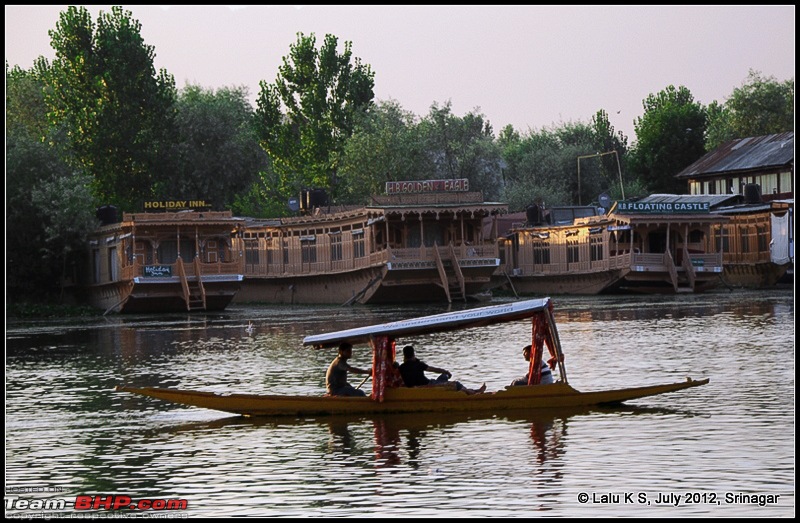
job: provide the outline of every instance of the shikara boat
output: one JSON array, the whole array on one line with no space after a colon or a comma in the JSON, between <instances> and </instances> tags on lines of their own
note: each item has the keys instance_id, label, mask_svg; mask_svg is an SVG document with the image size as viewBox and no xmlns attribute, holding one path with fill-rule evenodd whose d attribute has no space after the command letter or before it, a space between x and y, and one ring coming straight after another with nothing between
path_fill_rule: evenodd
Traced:
<instances>
[{"instance_id":1,"label":"shikara boat","mask_svg":"<svg viewBox=\"0 0 800 523\"><path fill-rule=\"evenodd\" d=\"M621 389L580 392L568 384L564 358L554 319L552 300L545 298L483 307L310 336L303 339L303 345L321 348L335 347L344 342L370 345L373 352L372 393L365 397L253 395L249 394L229 394L157 388L139 388L118 385L117 390L165 400L170 402L250 416L295 416L300 417L320 415L429 412L466 412L566 408L612 405L626 401L690 388L709 383L707 379ZM495 323L532 320L532 352L529 385L511 387L491 393L471 394L443 386L432 386L408 388L398 384L395 354L397 339L429 333L481 327ZM541 368L539 364L545 347L549 350L551 368L558 368L560 378L555 384L539 385Z\"/></svg>"}]
</instances>

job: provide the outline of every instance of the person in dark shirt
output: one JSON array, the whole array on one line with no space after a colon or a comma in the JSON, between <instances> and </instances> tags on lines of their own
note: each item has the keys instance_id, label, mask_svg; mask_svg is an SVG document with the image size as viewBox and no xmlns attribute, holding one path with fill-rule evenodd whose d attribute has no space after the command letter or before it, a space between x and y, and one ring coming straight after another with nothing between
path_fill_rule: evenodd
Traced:
<instances>
[{"instance_id":1,"label":"person in dark shirt","mask_svg":"<svg viewBox=\"0 0 800 523\"><path fill-rule=\"evenodd\" d=\"M326 375L326 388L329 395L336 396L366 396L365 392L350 385L347 381L347 373L351 372L359 374L371 374L372 370L365 370L354 367L348 364L346 361L352 357L352 345L346 341L340 344L337 357L333 360L328 369Z\"/></svg>"},{"instance_id":2,"label":"person in dark shirt","mask_svg":"<svg viewBox=\"0 0 800 523\"><path fill-rule=\"evenodd\" d=\"M403 379L405 386L410 387L454 383L456 390L463 391L469 394L483 393L486 388L485 382L480 388L476 390L466 388L459 381L451 382L448 381L453 375L445 369L431 366L416 358L414 347L410 345L403 347L404 362L400 366L400 373ZM428 379L425 375L425 371L441 373L436 379L432 380Z\"/></svg>"}]
</instances>

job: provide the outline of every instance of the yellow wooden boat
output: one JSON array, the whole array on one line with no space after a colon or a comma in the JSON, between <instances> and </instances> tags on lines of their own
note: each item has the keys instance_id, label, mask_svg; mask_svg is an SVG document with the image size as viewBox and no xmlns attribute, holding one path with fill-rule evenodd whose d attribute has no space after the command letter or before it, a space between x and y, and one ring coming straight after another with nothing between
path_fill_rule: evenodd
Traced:
<instances>
[{"instance_id":1,"label":"yellow wooden boat","mask_svg":"<svg viewBox=\"0 0 800 523\"><path fill-rule=\"evenodd\" d=\"M568 384L564 358L554 320L551 298L545 298L477 308L305 337L303 344L320 348L337 346L345 341L354 345L368 343L373 349L372 393L365 397L307 396L228 394L173 389L118 386L117 390L177 403L249 416L304 416L355 414L431 412L493 412L509 410L558 409L619 404L626 401L676 391L707 384L709 379L695 380L689 378L683 382L587 392L578 391ZM396 341L399 337L485 326L494 323L515 321L532 318L532 343L533 351L529 385L511 387L491 393L471 394L451 388L438 386L408 388L394 385L393 379ZM553 384L539 385L539 365L532 363L541 361L544 347L548 348L550 367L559 369L560 380Z\"/></svg>"}]
</instances>

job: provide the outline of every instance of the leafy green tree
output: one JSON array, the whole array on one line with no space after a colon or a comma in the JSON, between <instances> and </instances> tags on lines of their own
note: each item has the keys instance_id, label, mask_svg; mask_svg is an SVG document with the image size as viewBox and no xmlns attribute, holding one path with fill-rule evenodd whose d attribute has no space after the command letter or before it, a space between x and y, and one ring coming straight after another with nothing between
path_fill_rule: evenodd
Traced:
<instances>
[{"instance_id":1,"label":"leafy green tree","mask_svg":"<svg viewBox=\"0 0 800 523\"><path fill-rule=\"evenodd\" d=\"M340 180L339 203L362 204L368 203L370 195L383 193L387 181L417 180L424 172L422 166L426 159L418 133L416 118L412 113L403 109L397 101L390 100L379 103L359 117L353 134L345 145L340 170Z\"/></svg>"},{"instance_id":2,"label":"leafy green tree","mask_svg":"<svg viewBox=\"0 0 800 523\"><path fill-rule=\"evenodd\" d=\"M266 155L260 147L252 125L253 110L247 99L247 88L222 88L215 91L189 85L180 92L176 104L175 130L176 142L171 156L174 167L171 175L163 178L156 185L156 195L170 199L204 199L211 202L216 210L230 209L239 194L248 192L254 184L260 181L258 173L268 165Z\"/></svg>"},{"instance_id":3,"label":"leafy green tree","mask_svg":"<svg viewBox=\"0 0 800 523\"><path fill-rule=\"evenodd\" d=\"M477 110L469 112L463 117L453 116L450 100L440 107L435 102L431 107L430 112L419 124L419 134L428 159L426 179L455 179L464 178L469 180L471 190L482 191L485 199L494 199L499 195L502 178L501 147L495 142L491 125Z\"/></svg>"},{"instance_id":4,"label":"leafy green tree","mask_svg":"<svg viewBox=\"0 0 800 523\"><path fill-rule=\"evenodd\" d=\"M751 70L747 79L741 87L735 89L723 106L714 101L708 108L708 125L706 147L709 152L725 142L733 139L776 134L794 130L794 79L779 82L773 77L763 77L759 72Z\"/></svg>"},{"instance_id":5,"label":"leafy green tree","mask_svg":"<svg viewBox=\"0 0 800 523\"><path fill-rule=\"evenodd\" d=\"M337 178L345 143L353 132L357 114L369 108L373 100L374 75L369 66L352 56L351 42L345 42L343 52L338 53L338 38L327 34L321 47L317 50L315 36L298 33L297 42L290 47L289 55L285 57L274 84L260 83L261 90L257 99L256 128L261 145L269 155L280 182L279 191L283 197L297 196L300 190L306 188L328 188L333 198L336 194L339 186Z\"/></svg>"},{"instance_id":6,"label":"leafy green tree","mask_svg":"<svg viewBox=\"0 0 800 523\"><path fill-rule=\"evenodd\" d=\"M52 300L58 297L58 292L65 268L72 264L86 234L96 224L92 219L94 203L86 191L86 180L74 175L64 159L64 149L54 145L60 142L58 129L49 127L43 93L42 71L35 68L27 72L16 66L10 70L6 65L6 242L6 300L31 302ZM59 221L67 209L88 213L89 219L83 219L73 212L63 221ZM49 198L45 201L39 197L50 189Z\"/></svg>"},{"instance_id":7,"label":"leafy green tree","mask_svg":"<svg viewBox=\"0 0 800 523\"><path fill-rule=\"evenodd\" d=\"M645 113L634 122L637 141L630 155L628 167L634 178L638 178L652 193L682 194L686 192L685 183L675 179L676 174L705 154L704 140L706 125L706 112L702 105L695 101L690 91L685 87L668 86L665 90L648 96L643 103Z\"/></svg>"},{"instance_id":8,"label":"leafy green tree","mask_svg":"<svg viewBox=\"0 0 800 523\"><path fill-rule=\"evenodd\" d=\"M573 204L572 196L577 189L576 168L576 154L586 149L586 144L578 149L573 147L565 148L559 135L567 135L567 132L561 133L556 129L543 129L538 132L531 130L525 136L520 136L506 128L502 133L504 146L503 155L506 166L505 171L505 184L501 197L502 201L508 202L510 212L519 211L534 203L546 207Z\"/></svg>"},{"instance_id":9,"label":"leafy green tree","mask_svg":"<svg viewBox=\"0 0 800 523\"><path fill-rule=\"evenodd\" d=\"M141 201L152 196L153 182L169 175L166 155L174 110L175 91L173 78L163 70L157 76L153 65L154 51L152 46L145 45L141 36L141 24L131 18L131 13L115 5L109 13L101 12L95 27L85 7L71 6L61 13L55 29L49 32L56 55L44 78L48 87L45 91L45 101L49 107L51 123L66 130L74 153L73 165L91 175L93 193L100 202L115 204L123 210L136 210Z\"/></svg>"}]
</instances>

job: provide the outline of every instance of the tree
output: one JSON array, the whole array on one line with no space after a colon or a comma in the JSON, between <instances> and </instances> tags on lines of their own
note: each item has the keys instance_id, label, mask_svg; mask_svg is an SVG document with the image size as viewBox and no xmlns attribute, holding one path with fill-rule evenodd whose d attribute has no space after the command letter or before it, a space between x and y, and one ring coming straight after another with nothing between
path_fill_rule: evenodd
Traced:
<instances>
[{"instance_id":1,"label":"tree","mask_svg":"<svg viewBox=\"0 0 800 523\"><path fill-rule=\"evenodd\" d=\"M643 103L645 113L634 122L637 139L636 144L631 153L628 165L631 174L645 184L650 192L682 194L686 192L686 185L674 178L680 171L705 154L704 140L706 121L706 112L700 103L695 102L690 91L685 87L669 87L655 95L651 94Z\"/></svg>"},{"instance_id":2,"label":"tree","mask_svg":"<svg viewBox=\"0 0 800 523\"><path fill-rule=\"evenodd\" d=\"M96 224L93 218L94 203L86 188L87 180L74 173L64 160L64 150L61 146L58 130L50 127L47 120L47 110L43 96L42 70L25 71L15 66L10 72L7 64L6 115L6 291L7 299L15 301L45 301L57 298L65 267L72 262L86 235Z\"/></svg>"},{"instance_id":3,"label":"tree","mask_svg":"<svg viewBox=\"0 0 800 523\"><path fill-rule=\"evenodd\" d=\"M713 150L722 143L733 139L776 134L794 130L794 79L779 82L773 77L764 78L759 72L750 70L748 77L741 87L735 89L723 106L715 102L708 109L708 130L706 142L707 151Z\"/></svg>"},{"instance_id":4,"label":"tree","mask_svg":"<svg viewBox=\"0 0 800 523\"><path fill-rule=\"evenodd\" d=\"M346 141L353 132L357 113L369 108L373 100L374 75L369 66L362 64L360 59L352 57L351 42L345 42L343 53L337 52L338 40L334 35L326 35L323 45L317 50L315 36L298 33L297 42L291 46L289 55L285 57L274 84L260 83L261 90L257 99L256 126L260 144L269 155L280 181L279 191L284 197L295 196L304 188L328 188L333 198L338 190L337 175Z\"/></svg>"},{"instance_id":5,"label":"tree","mask_svg":"<svg viewBox=\"0 0 800 523\"><path fill-rule=\"evenodd\" d=\"M567 132L560 133L557 129L543 129L539 132L531 131L521 137L507 127L502 133L504 145L503 158L506 164L505 175L505 185L501 196L502 200L507 202L511 211L519 211L534 203L542 206L567 205L574 203L571 195L576 194L577 183L576 176L576 157L578 152L586 149L587 143L577 149L573 147L566 148L559 135L566 136Z\"/></svg>"},{"instance_id":6,"label":"tree","mask_svg":"<svg viewBox=\"0 0 800 523\"><path fill-rule=\"evenodd\" d=\"M401 107L397 101L390 100L379 103L359 117L353 133L344 148L340 170L341 175L338 195L341 203L363 204L368 203L371 195L383 192L386 181L416 180L423 172L424 157L415 116Z\"/></svg>"},{"instance_id":7,"label":"tree","mask_svg":"<svg viewBox=\"0 0 800 523\"><path fill-rule=\"evenodd\" d=\"M435 179L453 179L464 178L469 180L471 190L482 191L485 199L493 199L499 195L502 178L501 163L501 148L494 140L492 126L477 109L468 113L463 117L458 117L452 114L450 100L440 107L435 102L431 107L429 115L420 122L420 137L428 159L427 166L429 170L426 178Z\"/></svg>"},{"instance_id":8,"label":"tree","mask_svg":"<svg viewBox=\"0 0 800 523\"><path fill-rule=\"evenodd\" d=\"M49 32L56 55L45 79L48 86L44 93L52 124L66 129L74 155L73 165L91 175L94 195L99 201L115 204L123 210L135 210L141 201L151 196L154 181L168 175L166 156L169 132L172 128L173 105L175 96L174 81L163 69L157 77L153 66L154 50L143 42L140 23L131 18L131 13L115 5L109 13L100 13L95 27L86 8L71 6L61 15L55 29Z\"/></svg>"},{"instance_id":9,"label":"tree","mask_svg":"<svg viewBox=\"0 0 800 523\"><path fill-rule=\"evenodd\" d=\"M172 156L174 167L172 174L156 183L156 195L170 199L204 199L211 202L216 210L230 209L239 194L248 192L253 184L259 181L258 172L266 168L267 162L266 155L260 147L252 125L253 110L248 101L246 88L222 88L215 91L189 85L180 92L176 104L175 129L176 142Z\"/></svg>"}]
</instances>

